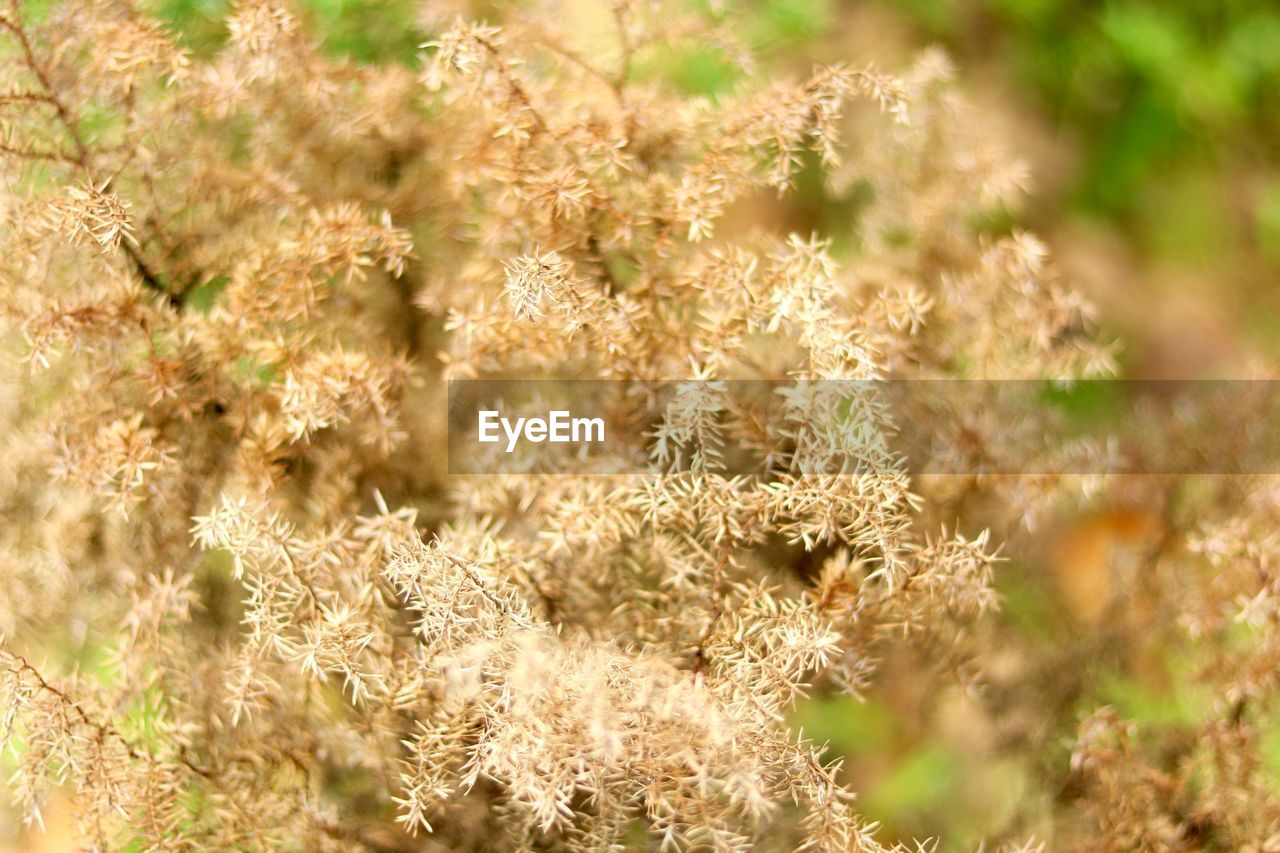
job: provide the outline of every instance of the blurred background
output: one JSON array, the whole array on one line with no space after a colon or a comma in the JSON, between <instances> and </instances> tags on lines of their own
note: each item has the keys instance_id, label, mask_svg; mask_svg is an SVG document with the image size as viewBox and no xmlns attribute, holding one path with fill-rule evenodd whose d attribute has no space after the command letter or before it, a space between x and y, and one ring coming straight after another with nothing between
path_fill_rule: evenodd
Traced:
<instances>
[{"instance_id":1,"label":"blurred background","mask_svg":"<svg viewBox=\"0 0 1280 853\"><path fill-rule=\"evenodd\" d=\"M1248 0L705 0L714 11L735 17L767 66L802 74L817 62L838 61L899 69L926 46L939 45L952 57L965 92L1032 168L1032 196L1017 220L1046 239L1064 276L1098 302L1106 334L1121 340L1120 361L1125 376L1194 378L1250 376L1280 352L1280 4ZM859 794L858 811L883 822L885 839L942 834L944 850L974 850L985 840L1046 839L1053 850L1072 847L1070 743L1082 713L1109 702L1134 721L1174 733L1198 719L1210 701L1189 676L1197 662L1140 631L1155 618L1137 599L1113 602L1116 579L1160 545L1165 507L1110 499L1035 531L1034 547L1013 543L998 576L1005 607L991 628L1007 651L988 662L987 690L977 699L920 676L911 661L887 662L875 692L866 701L816 694L795 709L795 722L846 759L846 780ZM462 14L482 18L500 4L391 0L302 0L327 49L360 62L416 62L417 45L431 37L432 22ZM663 56L639 73L662 75L690 92L716 98L732 90L742 71L715 48L691 48ZM224 0L155 0L155 7L198 53L223 39ZM788 227L809 231L849 212L831 207L819 180L802 178L797 196L761 216L784 217ZM1280 740L1272 735L1265 773L1280 787ZM603 0L569 0L564 7L596 15ZM56 832L39 843L57 845Z\"/></svg>"}]
</instances>

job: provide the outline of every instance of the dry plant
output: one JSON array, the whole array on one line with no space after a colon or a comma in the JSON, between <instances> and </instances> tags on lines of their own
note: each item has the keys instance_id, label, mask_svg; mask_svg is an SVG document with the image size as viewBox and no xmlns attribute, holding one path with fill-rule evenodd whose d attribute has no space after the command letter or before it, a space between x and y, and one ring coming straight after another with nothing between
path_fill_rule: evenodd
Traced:
<instances>
[{"instance_id":1,"label":"dry plant","mask_svg":"<svg viewBox=\"0 0 1280 853\"><path fill-rule=\"evenodd\" d=\"M875 417L798 383L786 419L761 436L777 464L758 477L719 474L726 428L715 379L1074 376L1109 370L1085 301L1056 281L1044 246L1030 234L983 235L972 224L980 212L1016 203L1025 175L957 95L946 60L930 52L898 78L858 65L822 68L800 81L774 82L755 69L727 19L678 3L617 0L589 45L553 4L489 23L431 17L420 68L358 65L321 54L298 10L269 0L238 2L215 53L192 57L138 5L114 0L30 7L8 0L0 14L1 314L4 318L0 700L17 812L35 824L55 791L71 791L80 832L98 849L600 849L649 844L662 848L884 850L821 746L788 727L785 714L810 685L868 693L884 653L908 648L969 684L980 670L970 626L997 605L989 534L947 527L955 495L917 494L892 446L863 441ZM442 461L444 378L543 376L706 380L671 409L661 440L684 451L664 477L560 475L448 479ZM1076 761L1102 785L1101 822L1121 842L1162 844L1182 830L1160 805L1172 784L1130 759L1125 726L1104 714L1088 722ZM834 194L863 183L875 193L849 261L839 267L826 240L722 227L773 194L788 192L802 169L821 170ZM710 44L748 69L731 96L693 98L644 68L658 52ZM1249 776L1234 745L1251 734L1228 719L1205 733L1203 755L1226 786ZM1196 806L1249 834L1266 816L1239 797L1243 784L1202 792ZM1238 706L1274 692L1274 667L1240 671ZM1248 603L1249 624L1276 624L1274 577ZM1022 488L1011 516L1058 487L1047 481ZM859 474L819 473L829 460L857 459Z\"/></svg>"},{"instance_id":2,"label":"dry plant","mask_svg":"<svg viewBox=\"0 0 1280 853\"><path fill-rule=\"evenodd\" d=\"M1126 719L1111 706L1097 709L1082 721L1071 758L1084 794L1084 804L1100 826L1110 849L1225 849L1259 851L1280 849L1280 799L1277 795L1273 754L1277 696L1280 692L1280 568L1275 530L1280 498L1275 477L1211 479L1193 484L1203 491L1190 505L1215 507L1204 518L1173 518L1150 556L1148 576L1135 579L1134 586L1159 586L1146 594L1163 613L1148 615L1144 627L1186 660L1196 687L1196 713L1180 725L1162 726Z\"/></svg>"}]
</instances>

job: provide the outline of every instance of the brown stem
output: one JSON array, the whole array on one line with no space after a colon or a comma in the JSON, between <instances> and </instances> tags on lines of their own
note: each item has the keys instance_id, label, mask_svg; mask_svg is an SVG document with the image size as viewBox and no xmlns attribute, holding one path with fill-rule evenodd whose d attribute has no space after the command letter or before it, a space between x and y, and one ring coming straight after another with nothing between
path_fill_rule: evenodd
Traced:
<instances>
[{"instance_id":1,"label":"brown stem","mask_svg":"<svg viewBox=\"0 0 1280 853\"><path fill-rule=\"evenodd\" d=\"M73 112L58 94L47 70L39 61L27 33L18 20L16 3L10 2L14 17L0 14L0 26L10 32L18 43L25 64L43 88L45 95L30 93L28 97L37 98L52 105L59 119L65 128L75 149L74 163L84 171L90 182L94 184L91 156L82 136L78 121ZM164 296L169 304L176 309L182 307L182 297L164 287L156 273L146 263L138 249L126 242L121 242L125 254L133 265L144 286Z\"/></svg>"}]
</instances>

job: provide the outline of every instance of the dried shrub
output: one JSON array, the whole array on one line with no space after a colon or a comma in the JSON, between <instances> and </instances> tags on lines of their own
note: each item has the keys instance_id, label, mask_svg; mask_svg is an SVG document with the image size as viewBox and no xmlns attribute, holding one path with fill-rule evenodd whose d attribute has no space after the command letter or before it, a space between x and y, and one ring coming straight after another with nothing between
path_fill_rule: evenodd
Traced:
<instances>
[{"instance_id":1,"label":"dried shrub","mask_svg":"<svg viewBox=\"0 0 1280 853\"><path fill-rule=\"evenodd\" d=\"M727 477L717 466L728 428L716 417L715 380L1088 375L1112 368L1086 301L1057 282L1044 245L1027 233L982 234L974 216L1017 201L1025 175L959 96L944 58L929 52L899 77L851 64L780 83L752 66L728 19L673 3L619 2L590 45L550 7L490 23L423 19L435 35L415 67L359 65L323 54L299 11L269 0L238 2L217 50L193 57L139 6L113 0L60 3L38 13L9 0L0 15L1 312L6 328L0 465L3 737L14 757L15 806L32 823L55 789L73 790L80 832L96 847L368 849L603 849L644 840L665 848L883 850L822 747L788 726L787 711L809 687L874 692L880 660L908 648L969 685L990 649L974 626L997 606L991 536L946 528L958 499L942 485L914 484L889 448L871 458L845 412L810 385L794 390L793 418L760 436L778 464L762 477ZM660 438L682 450L664 477L599 476L608 466L561 475L449 479L441 457L445 378L517 376L702 379L701 397L673 410ZM1136 760L1131 729L1105 712L1086 722L1075 762L1114 845L1175 846L1193 820L1225 822L1242 845L1276 820L1248 798L1250 729L1219 720L1204 731L1200 753L1218 781L1177 817L1173 781ZM802 170L817 170L834 196L861 184L874 194L843 265L827 238L727 227L765 197L790 192ZM733 93L695 98L640 67L658 51L711 44L749 69ZM1274 693L1273 673L1244 666L1276 651L1271 637L1235 671L1236 707ZM74 631L108 655L80 668L31 663ZM970 484L1013 503L1008 516L1056 496L1059 483ZM1253 579L1247 623L1272 625L1274 589ZM850 457L873 466L860 476L818 474L814 463ZM814 411L843 429L812 428Z\"/></svg>"}]
</instances>

